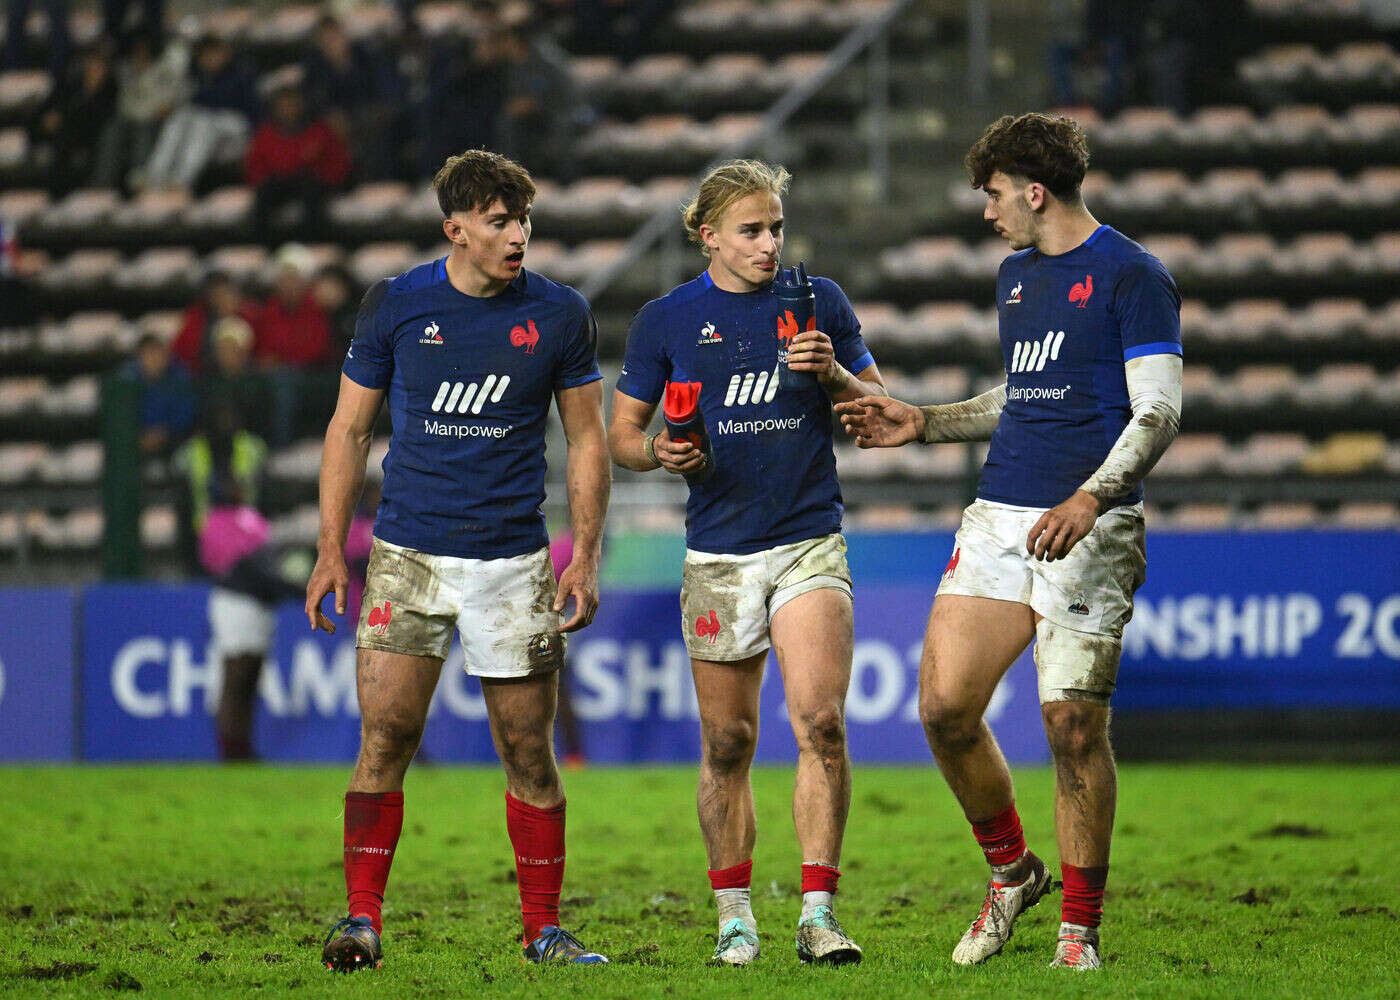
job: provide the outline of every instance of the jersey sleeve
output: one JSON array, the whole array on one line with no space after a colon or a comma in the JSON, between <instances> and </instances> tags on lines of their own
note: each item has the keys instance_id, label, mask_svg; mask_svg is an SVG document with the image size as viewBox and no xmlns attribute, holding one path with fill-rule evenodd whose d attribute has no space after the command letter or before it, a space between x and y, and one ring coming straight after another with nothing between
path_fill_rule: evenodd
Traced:
<instances>
[{"instance_id":1,"label":"jersey sleeve","mask_svg":"<svg viewBox=\"0 0 1400 1000\"><path fill-rule=\"evenodd\" d=\"M628 331L623 367L616 388L627 395L643 402L654 404L661 398L665 384L671 373L671 366L664 350L664 329L658 321L654 307L646 306L636 315Z\"/></svg>"},{"instance_id":2,"label":"jersey sleeve","mask_svg":"<svg viewBox=\"0 0 1400 1000\"><path fill-rule=\"evenodd\" d=\"M860 323L845 293L835 282L819 278L817 287L823 290L818 303L818 327L831 339L837 361L851 373L857 375L875 363L860 334Z\"/></svg>"},{"instance_id":3,"label":"jersey sleeve","mask_svg":"<svg viewBox=\"0 0 1400 1000\"><path fill-rule=\"evenodd\" d=\"M1118 277L1114 301L1121 335L1124 361L1153 354L1182 354L1180 319L1180 296L1173 280L1163 265L1153 257L1146 256L1126 263Z\"/></svg>"},{"instance_id":4,"label":"jersey sleeve","mask_svg":"<svg viewBox=\"0 0 1400 1000\"><path fill-rule=\"evenodd\" d=\"M359 385L371 389L386 389L391 382L394 366L392 335L393 328L388 316L389 309L386 300L389 283L386 278L374 284L365 294L357 314L353 339L342 367L344 374Z\"/></svg>"},{"instance_id":5,"label":"jersey sleeve","mask_svg":"<svg viewBox=\"0 0 1400 1000\"><path fill-rule=\"evenodd\" d=\"M555 390L575 388L602 378L597 359L597 325L591 310L580 295L578 304L579 312L566 335L561 358L554 382Z\"/></svg>"}]
</instances>

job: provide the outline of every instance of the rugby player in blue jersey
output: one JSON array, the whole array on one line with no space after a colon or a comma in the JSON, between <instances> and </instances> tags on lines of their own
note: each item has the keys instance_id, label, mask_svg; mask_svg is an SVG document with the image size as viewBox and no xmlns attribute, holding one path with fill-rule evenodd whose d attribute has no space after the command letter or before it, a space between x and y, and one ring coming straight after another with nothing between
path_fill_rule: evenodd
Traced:
<instances>
[{"instance_id":1,"label":"rugby player in blue jersey","mask_svg":"<svg viewBox=\"0 0 1400 1000\"><path fill-rule=\"evenodd\" d=\"M912 442L991 441L975 502L966 509L930 615L920 673L920 714L931 748L993 870L982 909L953 952L954 962L973 965L997 953L1010 937L1015 919L1051 888L1051 872L1026 846L1005 760L982 716L1005 670L1034 638L1041 710L1056 768L1056 828L1064 889L1055 967L1100 968L1099 930L1116 800L1116 772L1108 735L1109 703L1116 681L1123 628L1131 616L1133 595L1146 576L1141 482L1175 437L1180 416L1182 364L1178 289L1162 264L1144 248L1091 216L1080 195L1089 155L1083 130L1068 118L1028 114L993 122L965 159L971 183L988 195L984 216L1016 251L1000 265L996 295L1006 383L967 402L919 407L876 395L836 407L859 447L890 447Z\"/></svg>"},{"instance_id":2,"label":"rugby player in blue jersey","mask_svg":"<svg viewBox=\"0 0 1400 1000\"><path fill-rule=\"evenodd\" d=\"M348 577L343 546L363 483L373 424L386 398L393 424L357 636L361 746L345 802L344 857L349 915L329 932L321 960L330 968L347 971L381 964L381 903L403 820L403 777L418 747L430 702L455 631L461 637L467 671L480 678L493 739L506 774L506 824L516 861L527 961L606 962L559 927L559 899L564 867L564 795L553 752L552 731L566 632L588 625L597 609L597 569L610 481L593 316L580 294L523 268L535 187L527 172L504 156L474 149L449 159L433 181L451 249L447 256L375 285L365 295L343 369L339 399L327 432L321 468L319 557L307 590L306 612L313 628L336 629L320 605L333 590L336 614L345 614ZM546 417L552 399L557 405L568 444L567 487L574 539L573 559L555 585L543 516ZM576 606L567 623L560 620L570 597ZM462 814L464 822L485 815L478 807Z\"/></svg>"},{"instance_id":3,"label":"rugby player in blue jersey","mask_svg":"<svg viewBox=\"0 0 1400 1000\"><path fill-rule=\"evenodd\" d=\"M841 929L832 908L851 794L843 712L852 658L852 607L832 438L831 402L884 391L845 293L829 279L813 278L816 328L798 333L771 288L781 257L786 170L741 159L712 170L683 216L687 232L709 261L705 272L641 309L631 326L608 435L612 456L623 467L692 476L687 511L687 548L680 599L684 634L692 662L703 736L697 808L720 918L715 962L743 966L759 956L759 941L749 896L756 822L748 772L757 739L760 687L770 644L777 654L799 752L792 814L803 856L803 904L795 940L800 959L835 964L860 961L862 951ZM699 408L712 443L714 468L692 442L647 430L667 386L698 391ZM809 373L803 386L779 388L779 336L791 337L787 360L794 372Z\"/></svg>"}]
</instances>

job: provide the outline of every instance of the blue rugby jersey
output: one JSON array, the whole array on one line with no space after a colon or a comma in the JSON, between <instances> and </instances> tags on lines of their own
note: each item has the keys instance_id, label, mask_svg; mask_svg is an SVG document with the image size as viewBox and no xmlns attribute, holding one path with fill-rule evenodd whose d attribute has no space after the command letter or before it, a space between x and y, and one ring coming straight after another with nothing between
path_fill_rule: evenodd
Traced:
<instances>
[{"instance_id":1,"label":"blue rugby jersey","mask_svg":"<svg viewBox=\"0 0 1400 1000\"><path fill-rule=\"evenodd\" d=\"M814 378L807 388L779 392L777 377L779 302L769 287L745 294L723 291L705 273L641 308L629 330L624 365L617 388L626 395L653 405L661 399L666 381L701 382L700 407L715 453L715 473L704 482L691 484L687 508L687 546L711 553L744 554L840 531L843 508L836 474L830 400ZM829 279L813 277L817 328L831 337L838 362L857 375L874 363L859 333L859 323L842 289Z\"/></svg>"},{"instance_id":2,"label":"blue rugby jersey","mask_svg":"<svg viewBox=\"0 0 1400 1000\"><path fill-rule=\"evenodd\" d=\"M1156 257L1109 226L1100 226L1082 245L1055 257L1030 248L1012 255L1002 263L996 284L999 331L1007 379L1007 401L993 437L979 484L978 497L1011 505L1048 508L1065 501L1099 468L1131 417L1124 365L1127 360L1157 353L1181 354L1180 297L1171 276ZM1141 483L1117 504L1142 500Z\"/></svg>"},{"instance_id":3,"label":"blue rugby jersey","mask_svg":"<svg viewBox=\"0 0 1400 1000\"><path fill-rule=\"evenodd\" d=\"M427 553L481 559L518 556L549 544L540 505L544 499L546 417L554 392L601 379L596 358L596 324L580 293L525 269L498 295L479 299L460 292L448 281L445 257L374 285L362 301L353 341L343 365L344 374L363 387L386 390L393 429L374 534L385 541Z\"/></svg>"}]
</instances>

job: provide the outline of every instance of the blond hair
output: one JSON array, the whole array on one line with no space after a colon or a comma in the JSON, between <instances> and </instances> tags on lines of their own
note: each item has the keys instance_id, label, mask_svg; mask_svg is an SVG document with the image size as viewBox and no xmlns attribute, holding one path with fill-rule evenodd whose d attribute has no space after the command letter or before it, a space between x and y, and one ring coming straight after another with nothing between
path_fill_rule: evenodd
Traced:
<instances>
[{"instance_id":1,"label":"blond hair","mask_svg":"<svg viewBox=\"0 0 1400 1000\"><path fill-rule=\"evenodd\" d=\"M753 193L766 192L779 196L787 192L791 177L790 173L780 165L770 165L758 160L738 159L722 164L711 171L701 183L695 198L683 208L683 221L689 240L699 246L706 257L711 254L700 233L701 225L714 225L735 202Z\"/></svg>"}]
</instances>

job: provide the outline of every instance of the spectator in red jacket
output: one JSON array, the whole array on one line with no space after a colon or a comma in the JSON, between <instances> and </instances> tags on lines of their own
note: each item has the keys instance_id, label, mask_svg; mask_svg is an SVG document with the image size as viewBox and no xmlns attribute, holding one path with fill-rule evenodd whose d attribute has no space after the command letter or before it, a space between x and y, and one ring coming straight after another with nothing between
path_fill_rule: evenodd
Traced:
<instances>
[{"instance_id":1,"label":"spectator in red jacket","mask_svg":"<svg viewBox=\"0 0 1400 1000\"><path fill-rule=\"evenodd\" d=\"M308 392L315 396L318 369L331 359L331 337L330 322L311 285L314 261L308 248L295 244L286 244L276 254L277 276L272 293L258 312L254 322L254 358L269 376L273 394L273 419L269 442L277 447L289 443L295 436L298 403L306 400Z\"/></svg>"},{"instance_id":2,"label":"spectator in red jacket","mask_svg":"<svg viewBox=\"0 0 1400 1000\"><path fill-rule=\"evenodd\" d=\"M251 324L255 322L257 309L244 297L237 283L225 272L213 272L206 280L200 298L187 307L183 315L181 326L172 346L172 354L194 374L199 375L212 366L214 349L210 333L219 320L232 317L240 318Z\"/></svg>"},{"instance_id":3,"label":"spectator in red jacket","mask_svg":"<svg viewBox=\"0 0 1400 1000\"><path fill-rule=\"evenodd\" d=\"M273 214L283 206L294 203L302 205L302 230L317 235L324 226L326 194L344 185L350 173L351 161L344 139L323 119L307 122L303 99L295 87L283 86L274 93L270 105L270 116L257 130L246 154L244 168L246 182L256 189L254 216L260 239L269 240Z\"/></svg>"}]
</instances>

